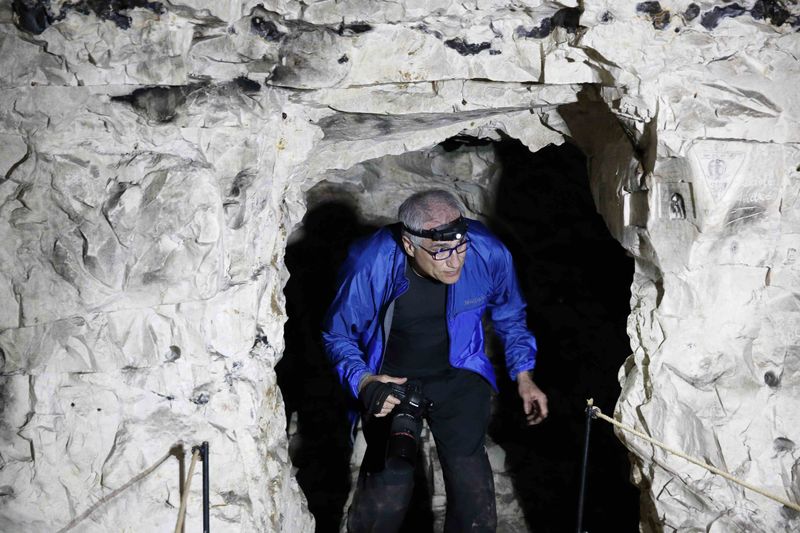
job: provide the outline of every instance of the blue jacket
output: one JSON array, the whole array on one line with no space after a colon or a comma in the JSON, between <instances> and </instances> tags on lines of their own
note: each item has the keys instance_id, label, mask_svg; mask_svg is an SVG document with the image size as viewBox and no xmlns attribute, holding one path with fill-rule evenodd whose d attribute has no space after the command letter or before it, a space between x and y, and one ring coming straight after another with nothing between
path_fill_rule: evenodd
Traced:
<instances>
[{"instance_id":1,"label":"blue jacket","mask_svg":"<svg viewBox=\"0 0 800 533\"><path fill-rule=\"evenodd\" d=\"M535 338L526 326L525 301L519 290L511 256L507 248L479 221L469 220L467 236L470 241L460 279L448 288L447 325L450 340L449 359L452 366L478 372L497 390L493 368L484 350L484 330L481 319L487 309L495 330L504 345L507 369L512 380L522 371L534 369L537 348ZM359 382L368 374L379 374L390 327L394 301L408 289L408 281L405 275L407 258L399 241L399 225L385 227L353 245L340 272L339 288L323 322L323 339L326 351L344 384L357 399Z\"/></svg>"}]
</instances>

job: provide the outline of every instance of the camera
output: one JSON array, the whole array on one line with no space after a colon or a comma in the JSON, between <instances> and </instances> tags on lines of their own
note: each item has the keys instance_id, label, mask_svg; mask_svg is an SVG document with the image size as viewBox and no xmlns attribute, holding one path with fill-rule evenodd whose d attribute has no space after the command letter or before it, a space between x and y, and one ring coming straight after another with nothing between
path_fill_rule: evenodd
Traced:
<instances>
[{"instance_id":1,"label":"camera","mask_svg":"<svg viewBox=\"0 0 800 533\"><path fill-rule=\"evenodd\" d=\"M393 409L394 415L391 422L386 454L386 463L388 467L409 465L414 466L424 415L433 407L433 403L423 395L420 383L413 382L402 385L391 383L391 394L402 402Z\"/></svg>"}]
</instances>

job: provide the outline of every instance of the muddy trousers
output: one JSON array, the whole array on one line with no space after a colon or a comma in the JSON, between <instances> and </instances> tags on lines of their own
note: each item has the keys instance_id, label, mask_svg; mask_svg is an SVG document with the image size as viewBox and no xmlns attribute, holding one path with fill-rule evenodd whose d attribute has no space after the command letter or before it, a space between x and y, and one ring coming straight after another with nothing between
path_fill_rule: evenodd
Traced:
<instances>
[{"instance_id":1,"label":"muddy trousers","mask_svg":"<svg viewBox=\"0 0 800 533\"><path fill-rule=\"evenodd\" d=\"M421 380L424 395L435 403L426 420L434 437L445 483L447 506L444 531L448 533L475 532L495 532L497 524L493 476L484 445L490 410L490 387L479 375L465 370L452 369L446 375ZM362 424L367 447L353 501L348 514L348 532L353 533L390 533L400 530L413 493L414 471L411 465L386 467L385 452L391 418L367 417Z\"/></svg>"}]
</instances>

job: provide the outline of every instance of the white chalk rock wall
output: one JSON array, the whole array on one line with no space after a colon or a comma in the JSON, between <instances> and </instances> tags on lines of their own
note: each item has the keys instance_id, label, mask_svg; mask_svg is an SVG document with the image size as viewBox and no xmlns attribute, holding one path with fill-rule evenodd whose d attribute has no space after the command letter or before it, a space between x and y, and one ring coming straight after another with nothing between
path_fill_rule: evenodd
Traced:
<instances>
[{"instance_id":1,"label":"white chalk rock wall","mask_svg":"<svg viewBox=\"0 0 800 533\"><path fill-rule=\"evenodd\" d=\"M700 10L675 3L657 10L648 2L650 25L641 24L641 17L612 6L587 8L581 21L606 19L606 8L614 15L614 23L595 25L582 42L628 72L615 78L634 76L642 80L635 102L622 95L619 116L652 114L649 125L631 132L640 144L642 168L620 183L617 169L596 170L596 197L612 228L623 226L623 240L637 257L629 332L635 352L620 373L624 391L617 408L620 418L657 438L761 488L795 503L800 499L800 426L795 407L800 399L800 314L796 255L800 241L799 97L789 80L799 74L800 21L796 5L791 12L775 1L743 5L696 5ZM626 435L619 435L638 457L634 476L643 491L643 528L648 531L793 531L800 527L799 513ZM614 186L623 207L622 217L602 197ZM611 33L639 42L639 46L619 47Z\"/></svg>"},{"instance_id":2,"label":"white chalk rock wall","mask_svg":"<svg viewBox=\"0 0 800 533\"><path fill-rule=\"evenodd\" d=\"M182 440L188 448L206 439L211 443L215 520L253 530L301 529L310 524L287 464L280 395L272 369L282 348L281 258L286 236L285 220L300 209L287 203L282 192L287 183L259 169L283 165L273 145L279 142L281 118L258 113L256 104L243 95L225 95L226 86L212 99L224 107L216 113L201 101L188 104L178 126L151 124L129 108L109 99L110 89L45 87L32 89L7 89L0 105L3 122L26 146L2 184L3 318L1 341L4 374L2 476L5 505L0 530L39 531L61 528L99 499L138 474ZM175 522L180 495L178 462L173 460L82 522L82 530L115 531L134 519L143 530L160 530ZM192 498L189 527L197 529L198 499Z\"/></svg>"},{"instance_id":3,"label":"white chalk rock wall","mask_svg":"<svg viewBox=\"0 0 800 533\"><path fill-rule=\"evenodd\" d=\"M313 525L288 463L282 402L272 369L281 356L286 272L282 260L287 237L303 217L305 192L329 174L377 157L421 150L460 133L493 138L499 129L535 150L570 134L590 157L593 194L612 232L637 258L630 325L633 355L620 374L624 388L617 415L624 421L794 502L800 499L798 388L800 357L797 254L800 249L798 77L800 11L794 3L764 0L736 2L343 1L176 2L97 2L4 0L0 5L0 357L3 382L0 432L0 529L9 531L78 530L163 530L175 522L179 500L179 460L175 457L76 524L86 510L183 442L184 449L208 439L212 450L212 528L241 531L309 531ZM636 457L636 480L643 490L644 531L791 531L799 527L796 513L620 434ZM193 483L187 527L196 531L199 520L199 478Z\"/></svg>"}]
</instances>

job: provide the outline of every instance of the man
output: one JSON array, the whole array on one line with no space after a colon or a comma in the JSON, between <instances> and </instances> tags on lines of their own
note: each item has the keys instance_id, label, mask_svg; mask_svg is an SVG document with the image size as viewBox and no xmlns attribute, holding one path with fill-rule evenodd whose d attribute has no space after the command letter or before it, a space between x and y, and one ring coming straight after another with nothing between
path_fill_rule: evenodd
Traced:
<instances>
[{"instance_id":1,"label":"man","mask_svg":"<svg viewBox=\"0 0 800 533\"><path fill-rule=\"evenodd\" d=\"M480 223L463 217L464 211L459 201L447 191L433 190L413 194L399 207L400 224L386 227L352 247L341 271L341 285L323 323L323 338L327 352L347 390L364 405L363 429L367 445L353 502L348 515L349 531L389 532L399 530L413 491L413 465L386 461L386 449L392 412L401 402L390 387L417 383L432 406L426 414L443 471L448 502L445 523L445 532L495 531L496 519L493 478L484 446L490 411L490 387L496 389L494 370L484 351L482 316L487 310L505 350L506 368L517 386L529 424L537 424L547 417L547 397L532 380L537 342L526 326L525 303L518 288L511 257L505 246Z\"/></svg>"}]
</instances>

